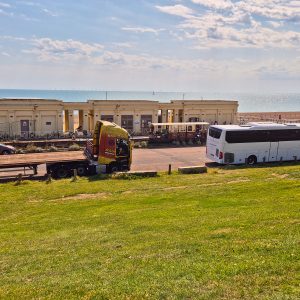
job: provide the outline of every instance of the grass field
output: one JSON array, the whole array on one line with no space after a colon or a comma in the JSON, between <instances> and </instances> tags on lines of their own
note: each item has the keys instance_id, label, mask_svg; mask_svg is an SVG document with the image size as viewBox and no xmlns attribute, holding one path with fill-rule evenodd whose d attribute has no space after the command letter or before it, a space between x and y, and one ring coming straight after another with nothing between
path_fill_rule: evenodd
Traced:
<instances>
[{"instance_id":1,"label":"grass field","mask_svg":"<svg viewBox=\"0 0 300 300\"><path fill-rule=\"evenodd\" d=\"M159 177L129 180L100 180L84 178L72 183L69 179L47 184L43 182L25 182L18 186L12 183L0 185L0 299L300 299L299 241L300 233L300 166L285 165L278 167L212 169L206 175L160 175Z\"/></svg>"}]
</instances>

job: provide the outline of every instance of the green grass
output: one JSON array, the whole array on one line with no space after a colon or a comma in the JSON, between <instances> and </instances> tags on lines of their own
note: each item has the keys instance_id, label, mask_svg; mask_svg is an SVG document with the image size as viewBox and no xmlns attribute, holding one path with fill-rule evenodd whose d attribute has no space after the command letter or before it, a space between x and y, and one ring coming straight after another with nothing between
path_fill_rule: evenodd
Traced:
<instances>
[{"instance_id":1,"label":"green grass","mask_svg":"<svg viewBox=\"0 0 300 300\"><path fill-rule=\"evenodd\" d=\"M97 180L84 178L74 182L67 180L58 181L47 184L43 182L26 182L17 186L13 183L0 185L0 299L300 299L299 241L300 213L300 166L285 165L280 167L256 168L232 168L214 169L203 175L162 175L158 177L130 180Z\"/></svg>"}]
</instances>

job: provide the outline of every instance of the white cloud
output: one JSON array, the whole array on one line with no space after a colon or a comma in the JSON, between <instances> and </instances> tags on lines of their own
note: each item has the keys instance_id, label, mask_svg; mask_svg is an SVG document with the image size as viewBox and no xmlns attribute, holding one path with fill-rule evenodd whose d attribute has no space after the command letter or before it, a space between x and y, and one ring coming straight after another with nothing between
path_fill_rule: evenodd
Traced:
<instances>
[{"instance_id":1,"label":"white cloud","mask_svg":"<svg viewBox=\"0 0 300 300\"><path fill-rule=\"evenodd\" d=\"M58 13L48 10L50 9L43 8L42 11L46 14L53 17L58 17L59 16Z\"/></svg>"},{"instance_id":2,"label":"white cloud","mask_svg":"<svg viewBox=\"0 0 300 300\"><path fill-rule=\"evenodd\" d=\"M0 8L0 15L2 15L12 17L14 14L12 12L8 12Z\"/></svg>"},{"instance_id":3,"label":"white cloud","mask_svg":"<svg viewBox=\"0 0 300 300\"><path fill-rule=\"evenodd\" d=\"M49 38L28 40L34 46L29 50L23 50L24 54L33 55L33 58L44 63L50 63L51 66L56 65L77 65L96 66L104 68L107 70L115 70L115 66L118 66L118 70L137 72L142 70L152 72L160 71L167 72L183 72L183 74L190 74L193 76L198 73L215 78L222 78L222 76L227 76L239 78L242 73L244 78L265 77L273 72L275 77L280 77L293 78L300 77L300 59L289 58L276 60L271 58L258 60L244 59L233 59L229 61L226 59L179 59L172 57L158 57L147 54L130 54L120 51L111 51L99 44L90 44L72 40L53 40ZM215 39L219 38L218 34L223 34L225 33L211 32Z\"/></svg>"},{"instance_id":4,"label":"white cloud","mask_svg":"<svg viewBox=\"0 0 300 300\"><path fill-rule=\"evenodd\" d=\"M300 12L300 1L292 1L292 2L284 0L267 0L263 1L259 0L250 0L246 1L240 1L235 3L234 8L245 11L249 13L258 15L263 16L268 18L277 19L288 20L299 16Z\"/></svg>"},{"instance_id":5,"label":"white cloud","mask_svg":"<svg viewBox=\"0 0 300 300\"><path fill-rule=\"evenodd\" d=\"M186 7L185 8L188 13L183 13L184 19L178 23L177 28L179 30L175 35L172 29L172 36L177 35L179 40L188 39L194 40L195 44L195 48L201 49L206 48L264 48L299 48L300 44L300 32L287 26L287 22L300 22L300 1L266 0L257 0L239 1L235 2L228 0L192 0L195 4L199 4L199 10L193 11ZM161 12L173 15L178 5L170 6L158 7ZM257 18L258 14L261 18Z\"/></svg>"},{"instance_id":6,"label":"white cloud","mask_svg":"<svg viewBox=\"0 0 300 300\"><path fill-rule=\"evenodd\" d=\"M171 6L155 6L158 10L164 13L165 13L182 17L187 17L191 16L194 12L193 10L185 6L178 4L177 5Z\"/></svg>"},{"instance_id":7,"label":"white cloud","mask_svg":"<svg viewBox=\"0 0 300 300\"><path fill-rule=\"evenodd\" d=\"M156 35L160 34L158 33L160 32L164 30L165 29L157 29L146 27L122 27L121 29L124 31L129 31L137 33L152 33Z\"/></svg>"},{"instance_id":8,"label":"white cloud","mask_svg":"<svg viewBox=\"0 0 300 300\"><path fill-rule=\"evenodd\" d=\"M4 36L0 36L0 40L4 40L17 41L26 41L28 40L22 37L18 37L5 35Z\"/></svg>"},{"instance_id":9,"label":"white cloud","mask_svg":"<svg viewBox=\"0 0 300 300\"><path fill-rule=\"evenodd\" d=\"M91 56L96 55L103 50L103 45L95 43L92 44L84 43L70 39L66 40L55 40L48 38L41 38L39 39L33 39L30 41L34 47L29 50L23 50L24 53L36 55L39 60L44 61L61 61L65 59L76 61L78 60L87 58Z\"/></svg>"},{"instance_id":10,"label":"white cloud","mask_svg":"<svg viewBox=\"0 0 300 300\"><path fill-rule=\"evenodd\" d=\"M37 2L27 1L18 1L19 4L30 6L35 6L39 7L41 5Z\"/></svg>"},{"instance_id":11,"label":"white cloud","mask_svg":"<svg viewBox=\"0 0 300 300\"><path fill-rule=\"evenodd\" d=\"M25 14L21 14L17 17L19 17L23 20L33 22L39 22L40 20L36 18L30 17Z\"/></svg>"},{"instance_id":12,"label":"white cloud","mask_svg":"<svg viewBox=\"0 0 300 300\"><path fill-rule=\"evenodd\" d=\"M8 53L3 51L3 52L0 53L2 56L10 57L11 55Z\"/></svg>"},{"instance_id":13,"label":"white cloud","mask_svg":"<svg viewBox=\"0 0 300 300\"><path fill-rule=\"evenodd\" d=\"M183 88L188 89L211 88L215 90L217 86L226 89L234 87L241 82L248 85L250 81L255 83L259 80L291 80L300 79L300 58L295 58L295 55L278 58L268 58L264 57L252 59L248 57L243 59L237 58L228 59L224 58L184 58L150 55L145 53L133 54L126 53L127 48L116 49L112 44L110 49L100 44L94 43L86 43L76 40L55 40L48 38L37 38L27 39L0 35L0 39L4 39L19 42L21 46L13 48L22 51L25 62L31 61L31 68L38 68L41 72L34 77L33 84L37 84L42 77L47 87L47 81L53 74L58 73L50 84L64 84L69 76L78 75L78 81L72 81L73 85L84 87L82 79L88 84L95 83L94 88L102 75L109 76L106 81L100 80L100 82L115 82L114 88L121 88L125 89L152 86L163 89L178 89ZM217 39L222 33L212 31L211 35ZM70 73L64 71L60 74L59 70L69 70ZM23 71L28 74L27 66ZM12 69L23 69L16 66ZM19 57L17 52L15 57ZM10 77L13 78L12 71Z\"/></svg>"},{"instance_id":14,"label":"white cloud","mask_svg":"<svg viewBox=\"0 0 300 300\"><path fill-rule=\"evenodd\" d=\"M207 7L215 9L220 9L220 10L232 8L233 7L233 3L229 0L192 0L192 2L196 4L200 4Z\"/></svg>"},{"instance_id":15,"label":"white cloud","mask_svg":"<svg viewBox=\"0 0 300 300\"><path fill-rule=\"evenodd\" d=\"M280 22L276 21L278 22L275 21L267 21L268 24L274 28L278 28L284 25L282 24L284 23Z\"/></svg>"},{"instance_id":16,"label":"white cloud","mask_svg":"<svg viewBox=\"0 0 300 300\"><path fill-rule=\"evenodd\" d=\"M133 44L132 43L124 42L120 42L112 44L117 47L124 48L132 48L133 46Z\"/></svg>"},{"instance_id":17,"label":"white cloud","mask_svg":"<svg viewBox=\"0 0 300 300\"><path fill-rule=\"evenodd\" d=\"M0 2L0 7L6 8L10 8L12 6L10 4L2 2Z\"/></svg>"}]
</instances>

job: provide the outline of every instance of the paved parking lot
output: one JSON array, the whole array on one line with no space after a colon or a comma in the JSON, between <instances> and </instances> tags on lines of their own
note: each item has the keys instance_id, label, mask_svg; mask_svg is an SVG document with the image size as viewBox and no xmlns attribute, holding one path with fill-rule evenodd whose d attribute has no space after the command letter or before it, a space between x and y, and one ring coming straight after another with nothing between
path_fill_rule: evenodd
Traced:
<instances>
[{"instance_id":1,"label":"paved parking lot","mask_svg":"<svg viewBox=\"0 0 300 300\"><path fill-rule=\"evenodd\" d=\"M199 165L203 164L208 161L205 156L205 147L194 146L192 147L174 147L146 149L133 149L133 154L132 171L141 171L145 170L162 171L167 171L170 163L172 166L172 170L177 170L178 167ZM46 166L41 164L38 168L38 176L43 176L46 172ZM14 172L4 173L1 172L1 176L15 176L21 171L19 170ZM70 152L67 154L71 154ZM26 156L27 154L23 155Z\"/></svg>"},{"instance_id":2,"label":"paved parking lot","mask_svg":"<svg viewBox=\"0 0 300 300\"><path fill-rule=\"evenodd\" d=\"M205 155L205 147L175 147L173 148L166 148L144 149L134 149L133 153L133 157L132 170L135 171L144 170L148 170L163 171L168 170L168 165L172 164L173 171L179 167L199 165L203 164L208 161Z\"/></svg>"}]
</instances>

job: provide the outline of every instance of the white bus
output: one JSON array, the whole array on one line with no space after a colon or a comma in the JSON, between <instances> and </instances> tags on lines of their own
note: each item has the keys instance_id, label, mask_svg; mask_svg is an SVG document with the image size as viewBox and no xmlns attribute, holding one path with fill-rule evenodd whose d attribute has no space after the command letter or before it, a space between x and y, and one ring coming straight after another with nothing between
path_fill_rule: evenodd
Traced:
<instances>
[{"instance_id":1,"label":"white bus","mask_svg":"<svg viewBox=\"0 0 300 300\"><path fill-rule=\"evenodd\" d=\"M245 125L216 125L210 126L207 138L207 144L206 155L211 160L221 164L254 164L262 162L291 161L300 159L300 124L283 124L260 122L256 123L249 123Z\"/></svg>"}]
</instances>

